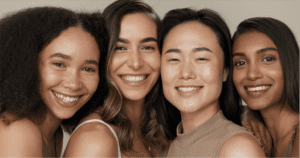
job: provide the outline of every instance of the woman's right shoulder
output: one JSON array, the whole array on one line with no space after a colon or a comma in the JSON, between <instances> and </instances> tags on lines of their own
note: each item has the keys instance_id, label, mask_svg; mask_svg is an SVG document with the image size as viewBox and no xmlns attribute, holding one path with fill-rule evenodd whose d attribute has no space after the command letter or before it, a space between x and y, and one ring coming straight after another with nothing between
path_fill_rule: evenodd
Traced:
<instances>
[{"instance_id":1,"label":"woman's right shoulder","mask_svg":"<svg viewBox=\"0 0 300 158\"><path fill-rule=\"evenodd\" d=\"M116 137L114 135L108 126L104 124L99 121L92 121L94 122L85 123L83 124L74 131L69 141L64 154L64 157L74 156L79 157L117 157L118 155L118 145Z\"/></svg>"},{"instance_id":2,"label":"woman's right shoulder","mask_svg":"<svg viewBox=\"0 0 300 158\"><path fill-rule=\"evenodd\" d=\"M1 139L0 148L0 156L17 157L17 156L28 157L26 156L35 157L41 157L43 156L42 149L42 135L40 130L36 124L34 124L31 120L27 119L22 119L14 121L9 124L6 124L3 119L4 118L0 118L0 141Z\"/></svg>"}]
</instances>

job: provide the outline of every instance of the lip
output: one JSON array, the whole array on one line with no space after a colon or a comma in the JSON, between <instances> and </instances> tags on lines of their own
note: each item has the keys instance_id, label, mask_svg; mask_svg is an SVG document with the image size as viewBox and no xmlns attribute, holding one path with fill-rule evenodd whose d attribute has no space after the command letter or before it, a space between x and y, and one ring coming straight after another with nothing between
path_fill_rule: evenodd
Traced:
<instances>
[{"instance_id":1,"label":"lip","mask_svg":"<svg viewBox=\"0 0 300 158\"><path fill-rule=\"evenodd\" d=\"M126 85L133 86L140 86L144 84L146 84L149 79L151 75L149 74L122 74L117 76L123 81L121 82L125 83Z\"/></svg>"},{"instance_id":2,"label":"lip","mask_svg":"<svg viewBox=\"0 0 300 158\"><path fill-rule=\"evenodd\" d=\"M189 97L196 94L200 92L200 90L205 86L191 85L179 85L181 86L176 86L175 89L179 94L180 95L184 97Z\"/></svg>"},{"instance_id":3,"label":"lip","mask_svg":"<svg viewBox=\"0 0 300 158\"><path fill-rule=\"evenodd\" d=\"M271 89L273 85L271 84L261 84L259 85L248 85L244 86L244 89L248 95L255 97L258 97L266 93Z\"/></svg>"},{"instance_id":4,"label":"lip","mask_svg":"<svg viewBox=\"0 0 300 158\"><path fill-rule=\"evenodd\" d=\"M51 91L53 95L53 96L58 103L64 107L69 107L67 108L75 106L79 101L79 99L83 96L81 95L68 95L54 91L55 90L51 90ZM63 95L65 97L73 98L77 98L77 100L72 102L65 102L57 97L55 94L55 93Z\"/></svg>"}]
</instances>

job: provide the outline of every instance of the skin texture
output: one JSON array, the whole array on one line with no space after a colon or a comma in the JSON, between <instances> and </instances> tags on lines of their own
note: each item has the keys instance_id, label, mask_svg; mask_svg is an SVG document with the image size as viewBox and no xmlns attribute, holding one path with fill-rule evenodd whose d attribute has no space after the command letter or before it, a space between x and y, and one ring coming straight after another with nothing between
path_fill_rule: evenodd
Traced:
<instances>
[{"instance_id":1,"label":"skin texture","mask_svg":"<svg viewBox=\"0 0 300 158\"><path fill-rule=\"evenodd\" d=\"M7 127L1 119L0 124L0 140L1 138L0 150L1 156L12 157L16 156L29 157L41 157L46 156L53 157L55 156L53 144L55 139L57 151L56 155L60 155L62 142L62 132L59 126L63 120L72 117L91 97L95 91L99 82L98 69L98 64L91 64L93 62L98 63L100 56L98 46L93 36L79 28L75 27L71 27L64 31L56 38L52 40L50 44L45 47L40 54L38 67L40 72L39 89L40 94L47 108L47 113L45 117L45 121L40 125L36 125L31 121L27 119L17 120ZM81 96L77 101L70 103L65 103L56 97L52 91L74 97ZM43 155L42 148L42 139L44 139L46 146L50 151L50 155Z\"/></svg>"},{"instance_id":2,"label":"skin texture","mask_svg":"<svg viewBox=\"0 0 300 158\"><path fill-rule=\"evenodd\" d=\"M261 32L255 30L251 30L238 36L233 46L233 56L234 68L233 77L234 83L241 97L246 102L250 109L256 110L260 110L262 116L271 135L274 144L271 155L273 156L280 157L284 156L287 149L288 143L291 139L294 131L294 127L299 121L299 114L291 109L282 99L284 90L284 77L279 54L276 46L268 36ZM292 156L299 156L299 132L296 132L296 138L293 147ZM256 91L248 91L254 86L268 86L262 90L256 89Z\"/></svg>"},{"instance_id":3,"label":"skin texture","mask_svg":"<svg viewBox=\"0 0 300 158\"><path fill-rule=\"evenodd\" d=\"M198 22L188 22L176 26L169 32L165 39L162 51L161 71L164 93L167 99L181 111L182 119L183 133L189 132L206 121L219 111L219 101L218 101L222 88L222 83L226 81L227 77L227 70L223 65L223 53L215 34L210 28ZM219 157L264 157L264 153L255 139L250 135L246 133L239 133L229 138L223 145L220 150ZM193 91L185 92L179 91L178 87L193 87L199 87L201 88Z\"/></svg>"},{"instance_id":4,"label":"skin texture","mask_svg":"<svg viewBox=\"0 0 300 158\"><path fill-rule=\"evenodd\" d=\"M157 44L156 23L148 18L147 16L141 13L137 13L133 14L128 14L123 17L121 21L121 28L118 43L110 64L109 73L124 97L123 104L125 107L133 126L133 149L138 152L130 151L121 153L122 157L151 157L149 150L144 145L141 138L141 133L140 126L142 115L144 108L144 99L157 81L160 73L160 55ZM117 157L117 143L116 139L108 127L100 123L90 123L82 126L75 131L70 139L64 155L67 157L71 156L82 157ZM128 82L120 77L127 75L147 75L146 79L140 82ZM98 114L92 113L82 120L82 121L93 119L102 119ZM117 134L118 127L111 124L110 125Z\"/></svg>"},{"instance_id":5,"label":"skin texture","mask_svg":"<svg viewBox=\"0 0 300 158\"><path fill-rule=\"evenodd\" d=\"M125 15L121 22L121 29L119 38L119 42L117 43L115 51L113 55L109 70L110 71L110 75L120 90L125 99L132 100L143 100L150 91L156 82L160 74L160 65L158 61L160 61L160 55L157 44L156 38L156 26L154 22L147 20L148 18L143 14L134 14L134 16L129 15ZM148 77L144 80L139 82L128 82L121 77L135 76L139 76L144 78L145 74ZM137 20L142 20L138 23ZM142 23L143 20L146 23Z\"/></svg>"},{"instance_id":6,"label":"skin texture","mask_svg":"<svg viewBox=\"0 0 300 158\"><path fill-rule=\"evenodd\" d=\"M219 109L219 103L218 99L222 89L222 82L227 80L227 72L223 65L223 53L215 35L211 29L198 22L190 22L181 24L173 28L166 37L164 43L162 51L162 66L161 71L164 93L167 99L177 108L181 111L182 119L186 124L183 123L184 132L188 132L212 117ZM197 90L186 92L179 91L178 87L197 87Z\"/></svg>"}]
</instances>

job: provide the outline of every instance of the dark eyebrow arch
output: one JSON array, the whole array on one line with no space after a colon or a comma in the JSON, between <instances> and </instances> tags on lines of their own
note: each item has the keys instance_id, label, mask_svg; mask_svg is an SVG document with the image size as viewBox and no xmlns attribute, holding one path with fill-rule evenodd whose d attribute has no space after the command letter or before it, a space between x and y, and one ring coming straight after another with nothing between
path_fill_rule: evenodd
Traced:
<instances>
[{"instance_id":1,"label":"dark eyebrow arch","mask_svg":"<svg viewBox=\"0 0 300 158\"><path fill-rule=\"evenodd\" d=\"M89 64L93 64L98 66L98 62L95 60L85 60L85 63Z\"/></svg>"},{"instance_id":2,"label":"dark eyebrow arch","mask_svg":"<svg viewBox=\"0 0 300 158\"><path fill-rule=\"evenodd\" d=\"M195 47L197 48L193 48L193 52L201 52L205 51L213 53L211 52L214 52L209 49L210 48L202 47Z\"/></svg>"},{"instance_id":3,"label":"dark eyebrow arch","mask_svg":"<svg viewBox=\"0 0 300 158\"><path fill-rule=\"evenodd\" d=\"M119 42L127 44L129 43L129 41L125 39L119 38L117 42Z\"/></svg>"},{"instance_id":4,"label":"dark eyebrow arch","mask_svg":"<svg viewBox=\"0 0 300 158\"><path fill-rule=\"evenodd\" d=\"M264 48L257 50L257 54L258 53L269 51L279 51L275 48L271 47L267 47L265 48Z\"/></svg>"},{"instance_id":5,"label":"dark eyebrow arch","mask_svg":"<svg viewBox=\"0 0 300 158\"><path fill-rule=\"evenodd\" d=\"M148 38L143 39L139 42L141 43L152 42L152 41L157 43L157 40L156 39L152 37L148 37Z\"/></svg>"},{"instance_id":6,"label":"dark eyebrow arch","mask_svg":"<svg viewBox=\"0 0 300 158\"><path fill-rule=\"evenodd\" d=\"M56 53L52 55L48 58L56 57L60 57L64 59L69 59L70 61L71 57L70 56L62 53Z\"/></svg>"},{"instance_id":7,"label":"dark eyebrow arch","mask_svg":"<svg viewBox=\"0 0 300 158\"><path fill-rule=\"evenodd\" d=\"M178 49L174 48L172 49L168 49L165 53L165 54L168 53L182 53L182 51Z\"/></svg>"},{"instance_id":8,"label":"dark eyebrow arch","mask_svg":"<svg viewBox=\"0 0 300 158\"><path fill-rule=\"evenodd\" d=\"M265 47L267 48L263 48L256 51L258 53L266 52L267 51L279 51L275 48L271 47ZM243 53L234 53L232 57L237 56L245 56L245 54Z\"/></svg>"}]
</instances>

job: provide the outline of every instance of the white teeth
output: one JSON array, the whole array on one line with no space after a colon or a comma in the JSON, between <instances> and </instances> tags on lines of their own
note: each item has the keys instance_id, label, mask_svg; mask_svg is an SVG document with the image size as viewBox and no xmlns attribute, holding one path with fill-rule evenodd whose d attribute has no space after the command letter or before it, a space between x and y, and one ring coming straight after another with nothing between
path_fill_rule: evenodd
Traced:
<instances>
[{"instance_id":1,"label":"white teeth","mask_svg":"<svg viewBox=\"0 0 300 158\"><path fill-rule=\"evenodd\" d=\"M122 76L122 80L123 79L129 82L138 82L142 81L146 79L146 75L142 76Z\"/></svg>"},{"instance_id":2,"label":"white teeth","mask_svg":"<svg viewBox=\"0 0 300 158\"><path fill-rule=\"evenodd\" d=\"M272 86L260 86L256 87L248 87L247 90L250 91L260 91L265 90L271 87Z\"/></svg>"},{"instance_id":3,"label":"white teeth","mask_svg":"<svg viewBox=\"0 0 300 158\"><path fill-rule=\"evenodd\" d=\"M178 87L177 89L182 92L189 92L200 89L200 87Z\"/></svg>"},{"instance_id":4,"label":"white teeth","mask_svg":"<svg viewBox=\"0 0 300 158\"><path fill-rule=\"evenodd\" d=\"M53 92L57 98L61 100L66 103L74 102L78 100L80 98L78 97L66 97L61 94L59 94L53 91Z\"/></svg>"}]
</instances>

